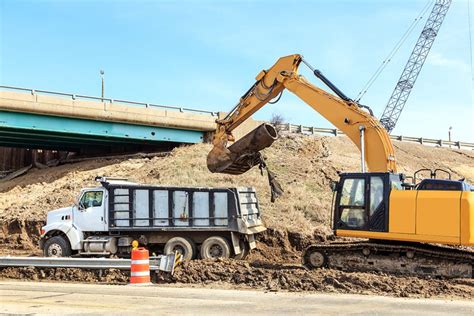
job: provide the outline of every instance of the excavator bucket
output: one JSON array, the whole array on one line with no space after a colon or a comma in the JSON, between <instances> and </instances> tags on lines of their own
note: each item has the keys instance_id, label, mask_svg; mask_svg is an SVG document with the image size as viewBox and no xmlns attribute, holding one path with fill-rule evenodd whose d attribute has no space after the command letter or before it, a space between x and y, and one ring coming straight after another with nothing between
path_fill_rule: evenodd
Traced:
<instances>
[{"instance_id":1,"label":"excavator bucket","mask_svg":"<svg viewBox=\"0 0 474 316\"><path fill-rule=\"evenodd\" d=\"M216 145L209 153L207 157L207 165L209 170L214 173L223 173L237 175L244 173L253 167L260 164L262 161L260 151L272 145L273 142L277 139L278 135L274 126L264 123L243 137L227 148L222 146Z\"/></svg>"}]
</instances>

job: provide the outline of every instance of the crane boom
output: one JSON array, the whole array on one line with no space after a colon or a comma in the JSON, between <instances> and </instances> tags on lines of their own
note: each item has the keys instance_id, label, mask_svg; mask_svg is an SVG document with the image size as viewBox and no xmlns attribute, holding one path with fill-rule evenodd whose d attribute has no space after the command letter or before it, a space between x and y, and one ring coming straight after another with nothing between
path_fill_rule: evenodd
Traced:
<instances>
[{"instance_id":1,"label":"crane boom","mask_svg":"<svg viewBox=\"0 0 474 316\"><path fill-rule=\"evenodd\" d=\"M416 81L440 28L442 23L451 4L452 0L437 0L421 33L397 84L379 121L389 133L394 129L404 107Z\"/></svg>"}]
</instances>

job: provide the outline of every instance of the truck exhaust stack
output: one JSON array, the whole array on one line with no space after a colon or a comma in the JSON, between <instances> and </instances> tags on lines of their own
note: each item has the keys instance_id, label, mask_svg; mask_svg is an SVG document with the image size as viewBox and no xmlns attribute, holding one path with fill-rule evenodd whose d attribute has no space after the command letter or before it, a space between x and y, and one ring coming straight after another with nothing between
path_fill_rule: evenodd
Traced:
<instances>
[{"instance_id":1,"label":"truck exhaust stack","mask_svg":"<svg viewBox=\"0 0 474 316\"><path fill-rule=\"evenodd\" d=\"M209 170L214 173L223 173L235 175L243 174L244 173L253 167L261 163L261 156L260 151L272 145L274 141L278 138L278 134L274 126L264 123L243 137L227 148L216 146L210 151L207 157L207 165Z\"/></svg>"}]
</instances>

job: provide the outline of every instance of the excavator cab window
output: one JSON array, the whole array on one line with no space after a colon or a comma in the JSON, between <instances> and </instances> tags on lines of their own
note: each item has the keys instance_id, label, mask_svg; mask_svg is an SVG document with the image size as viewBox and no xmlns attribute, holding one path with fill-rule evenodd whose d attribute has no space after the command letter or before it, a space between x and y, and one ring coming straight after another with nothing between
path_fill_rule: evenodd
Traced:
<instances>
[{"instance_id":1,"label":"excavator cab window","mask_svg":"<svg viewBox=\"0 0 474 316\"><path fill-rule=\"evenodd\" d=\"M342 186L342 190L340 200L340 210L341 214L340 221L346 225L351 228L361 228L366 225L365 198L365 178L354 178L352 179L345 179Z\"/></svg>"},{"instance_id":2,"label":"excavator cab window","mask_svg":"<svg viewBox=\"0 0 474 316\"><path fill-rule=\"evenodd\" d=\"M380 173L374 174L346 174L341 177L341 186L337 193L335 209L336 208L335 229L348 229L378 231L386 231L388 220L388 194L390 190L390 181L389 174Z\"/></svg>"}]
</instances>

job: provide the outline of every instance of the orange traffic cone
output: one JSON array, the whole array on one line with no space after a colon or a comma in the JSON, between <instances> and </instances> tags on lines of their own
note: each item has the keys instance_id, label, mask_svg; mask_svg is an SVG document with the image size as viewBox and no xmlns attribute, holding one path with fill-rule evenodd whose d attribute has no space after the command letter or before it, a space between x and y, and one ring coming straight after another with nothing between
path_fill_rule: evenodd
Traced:
<instances>
[{"instance_id":1,"label":"orange traffic cone","mask_svg":"<svg viewBox=\"0 0 474 316\"><path fill-rule=\"evenodd\" d=\"M137 248L133 248L131 258L131 270L130 285L147 285L151 284L150 279L149 254L148 249L141 247Z\"/></svg>"}]
</instances>

